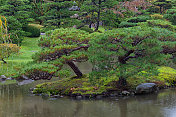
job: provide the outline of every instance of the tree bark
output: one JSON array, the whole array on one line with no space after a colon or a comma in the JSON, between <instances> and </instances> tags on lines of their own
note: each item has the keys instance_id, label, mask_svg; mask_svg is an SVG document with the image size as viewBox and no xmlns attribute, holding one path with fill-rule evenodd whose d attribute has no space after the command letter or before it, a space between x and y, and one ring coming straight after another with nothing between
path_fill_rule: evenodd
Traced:
<instances>
[{"instance_id":1,"label":"tree bark","mask_svg":"<svg viewBox=\"0 0 176 117\"><path fill-rule=\"evenodd\" d=\"M77 76L79 78L83 76L82 72L80 71L78 67L73 63L75 62L69 61L67 63L72 69Z\"/></svg>"},{"instance_id":2,"label":"tree bark","mask_svg":"<svg viewBox=\"0 0 176 117\"><path fill-rule=\"evenodd\" d=\"M120 86L126 86L127 84L127 82L125 78L121 77L120 77L118 82Z\"/></svg>"},{"instance_id":3,"label":"tree bark","mask_svg":"<svg viewBox=\"0 0 176 117\"><path fill-rule=\"evenodd\" d=\"M6 64L7 63L3 58L1 59L3 62L4 63Z\"/></svg>"},{"instance_id":4,"label":"tree bark","mask_svg":"<svg viewBox=\"0 0 176 117\"><path fill-rule=\"evenodd\" d=\"M98 14L97 21L97 25L95 30L93 31L97 31L99 27L100 17L101 7L100 7L102 2L103 1L99 0L99 4L98 2L99 6Z\"/></svg>"}]
</instances>

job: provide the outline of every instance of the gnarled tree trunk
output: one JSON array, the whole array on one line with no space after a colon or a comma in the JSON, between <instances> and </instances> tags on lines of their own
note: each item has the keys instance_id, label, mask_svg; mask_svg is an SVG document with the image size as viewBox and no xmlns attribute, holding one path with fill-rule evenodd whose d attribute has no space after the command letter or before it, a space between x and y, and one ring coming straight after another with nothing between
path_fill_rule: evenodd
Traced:
<instances>
[{"instance_id":1,"label":"gnarled tree trunk","mask_svg":"<svg viewBox=\"0 0 176 117\"><path fill-rule=\"evenodd\" d=\"M67 63L72 69L77 76L79 78L83 76L82 72L80 71L78 67L73 63L75 62L69 61Z\"/></svg>"}]
</instances>

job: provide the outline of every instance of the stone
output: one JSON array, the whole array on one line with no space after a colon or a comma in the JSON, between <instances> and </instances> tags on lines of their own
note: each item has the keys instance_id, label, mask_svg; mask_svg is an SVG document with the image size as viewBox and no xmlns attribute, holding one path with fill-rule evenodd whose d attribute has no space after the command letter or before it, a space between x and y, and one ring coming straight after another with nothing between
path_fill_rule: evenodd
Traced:
<instances>
[{"instance_id":1,"label":"stone","mask_svg":"<svg viewBox=\"0 0 176 117\"><path fill-rule=\"evenodd\" d=\"M82 96L76 96L76 99L80 100L81 98L82 100Z\"/></svg>"},{"instance_id":2,"label":"stone","mask_svg":"<svg viewBox=\"0 0 176 117\"><path fill-rule=\"evenodd\" d=\"M34 82L34 80L28 79L29 80L24 80L20 82L18 82L18 85L24 85L29 84L33 82Z\"/></svg>"},{"instance_id":3,"label":"stone","mask_svg":"<svg viewBox=\"0 0 176 117\"><path fill-rule=\"evenodd\" d=\"M12 80L12 78L10 77L5 80Z\"/></svg>"},{"instance_id":4,"label":"stone","mask_svg":"<svg viewBox=\"0 0 176 117\"><path fill-rule=\"evenodd\" d=\"M126 91L122 91L122 95L126 96L130 95L130 92Z\"/></svg>"},{"instance_id":5,"label":"stone","mask_svg":"<svg viewBox=\"0 0 176 117\"><path fill-rule=\"evenodd\" d=\"M76 19L80 16L77 14L73 14L75 15L70 16L70 18L75 18Z\"/></svg>"},{"instance_id":6,"label":"stone","mask_svg":"<svg viewBox=\"0 0 176 117\"><path fill-rule=\"evenodd\" d=\"M23 75L21 77L26 80L30 79L26 76L24 75Z\"/></svg>"},{"instance_id":7,"label":"stone","mask_svg":"<svg viewBox=\"0 0 176 117\"><path fill-rule=\"evenodd\" d=\"M52 97L56 98L60 98L60 95L55 95Z\"/></svg>"},{"instance_id":8,"label":"stone","mask_svg":"<svg viewBox=\"0 0 176 117\"><path fill-rule=\"evenodd\" d=\"M81 9L77 6L71 6L73 7L69 8L69 11L79 11Z\"/></svg>"},{"instance_id":9,"label":"stone","mask_svg":"<svg viewBox=\"0 0 176 117\"><path fill-rule=\"evenodd\" d=\"M143 83L139 85L136 87L136 93L139 94L146 93L150 93L158 91L158 88L156 84L154 83Z\"/></svg>"}]
</instances>

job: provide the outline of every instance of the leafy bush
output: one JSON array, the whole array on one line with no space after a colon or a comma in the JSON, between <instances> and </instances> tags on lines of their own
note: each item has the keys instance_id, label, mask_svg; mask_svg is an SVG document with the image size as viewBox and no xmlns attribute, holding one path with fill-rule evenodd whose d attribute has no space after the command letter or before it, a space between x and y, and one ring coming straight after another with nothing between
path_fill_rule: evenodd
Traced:
<instances>
[{"instance_id":1,"label":"leafy bush","mask_svg":"<svg viewBox=\"0 0 176 117\"><path fill-rule=\"evenodd\" d=\"M39 37L40 35L40 29L34 26L30 25L29 25L25 27L24 26L24 31L27 32L28 32L28 36L31 37Z\"/></svg>"},{"instance_id":2,"label":"leafy bush","mask_svg":"<svg viewBox=\"0 0 176 117\"><path fill-rule=\"evenodd\" d=\"M165 15L164 13L164 18L170 21L175 25L176 25L176 9L170 9L168 10L167 11Z\"/></svg>"},{"instance_id":3,"label":"leafy bush","mask_svg":"<svg viewBox=\"0 0 176 117\"><path fill-rule=\"evenodd\" d=\"M119 24L119 28L130 27L138 26L137 25L137 23L126 22L122 22Z\"/></svg>"},{"instance_id":4,"label":"leafy bush","mask_svg":"<svg viewBox=\"0 0 176 117\"><path fill-rule=\"evenodd\" d=\"M149 26L153 26L151 27L157 26L161 28L166 28L172 31L175 31L176 30L176 26L172 25L171 22L166 21L162 20L148 20L147 22Z\"/></svg>"},{"instance_id":5,"label":"leafy bush","mask_svg":"<svg viewBox=\"0 0 176 117\"><path fill-rule=\"evenodd\" d=\"M150 18L155 19L163 19L163 15L158 14L154 14L150 16L152 17Z\"/></svg>"},{"instance_id":6,"label":"leafy bush","mask_svg":"<svg viewBox=\"0 0 176 117\"><path fill-rule=\"evenodd\" d=\"M94 32L93 29L90 28L86 26L82 27L81 26L80 30L83 30L87 32L92 33Z\"/></svg>"},{"instance_id":7,"label":"leafy bush","mask_svg":"<svg viewBox=\"0 0 176 117\"><path fill-rule=\"evenodd\" d=\"M150 19L152 19L148 16L141 16L137 17L133 17L128 19L127 22L136 23L141 22L145 22Z\"/></svg>"}]
</instances>

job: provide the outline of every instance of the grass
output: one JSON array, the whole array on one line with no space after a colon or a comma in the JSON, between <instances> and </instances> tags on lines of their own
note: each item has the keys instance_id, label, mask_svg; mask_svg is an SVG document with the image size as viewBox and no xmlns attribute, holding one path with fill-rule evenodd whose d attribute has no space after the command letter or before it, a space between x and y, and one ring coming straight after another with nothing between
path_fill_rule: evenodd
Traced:
<instances>
[{"instance_id":1,"label":"grass","mask_svg":"<svg viewBox=\"0 0 176 117\"><path fill-rule=\"evenodd\" d=\"M1 60L0 63L0 75L5 75L9 77L10 76L14 74L15 70L19 70L22 65L28 62L32 61L32 55L36 52L40 50L40 48L39 48L37 43L38 43L39 38L33 38L25 37L23 41L22 42L21 48L19 52L20 53L15 54L10 56L9 58L5 59L7 62L7 64L4 64Z\"/></svg>"}]
</instances>

